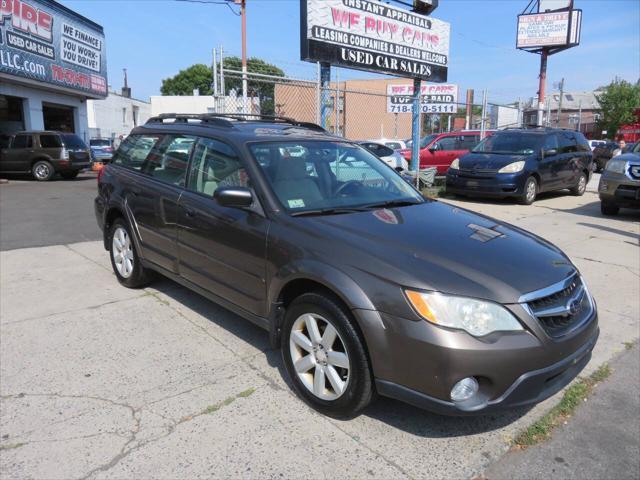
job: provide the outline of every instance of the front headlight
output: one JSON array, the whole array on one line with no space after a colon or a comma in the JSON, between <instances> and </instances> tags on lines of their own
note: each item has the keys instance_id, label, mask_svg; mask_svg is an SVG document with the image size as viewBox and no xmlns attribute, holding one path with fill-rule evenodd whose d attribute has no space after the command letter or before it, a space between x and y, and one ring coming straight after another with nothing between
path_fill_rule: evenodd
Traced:
<instances>
[{"instance_id":1,"label":"front headlight","mask_svg":"<svg viewBox=\"0 0 640 480\"><path fill-rule=\"evenodd\" d=\"M451 163L450 168L450 169L459 170L459 165L460 161L459 158L457 158Z\"/></svg>"},{"instance_id":2,"label":"front headlight","mask_svg":"<svg viewBox=\"0 0 640 480\"><path fill-rule=\"evenodd\" d=\"M605 170L615 173L624 174L626 168L627 162L623 160L611 159L606 165Z\"/></svg>"},{"instance_id":3,"label":"front headlight","mask_svg":"<svg viewBox=\"0 0 640 480\"><path fill-rule=\"evenodd\" d=\"M451 296L433 292L421 292L406 290L405 292L410 303L421 317L430 322L440 326L463 330L474 336L479 337L498 331L522 331L523 327L517 319L504 307L496 303L455 296Z\"/></svg>"},{"instance_id":4,"label":"front headlight","mask_svg":"<svg viewBox=\"0 0 640 480\"><path fill-rule=\"evenodd\" d=\"M499 170L498 173L515 173L519 172L523 170L525 166L525 161L519 161L507 165Z\"/></svg>"}]
</instances>

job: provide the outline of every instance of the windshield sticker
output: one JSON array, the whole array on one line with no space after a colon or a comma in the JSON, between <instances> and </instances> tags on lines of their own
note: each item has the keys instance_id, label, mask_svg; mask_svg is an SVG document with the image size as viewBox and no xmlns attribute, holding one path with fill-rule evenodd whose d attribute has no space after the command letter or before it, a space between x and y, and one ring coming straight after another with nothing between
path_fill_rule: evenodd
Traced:
<instances>
[{"instance_id":1,"label":"windshield sticker","mask_svg":"<svg viewBox=\"0 0 640 480\"><path fill-rule=\"evenodd\" d=\"M305 204L303 200L301 199L294 199L292 200L288 200L289 209L290 208L304 208L305 206Z\"/></svg>"}]
</instances>

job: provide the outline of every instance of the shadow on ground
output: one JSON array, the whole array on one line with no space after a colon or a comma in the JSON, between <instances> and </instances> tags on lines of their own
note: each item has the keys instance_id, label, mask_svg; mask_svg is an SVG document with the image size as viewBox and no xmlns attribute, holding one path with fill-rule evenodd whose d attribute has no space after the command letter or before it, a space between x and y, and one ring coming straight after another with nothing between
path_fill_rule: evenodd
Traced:
<instances>
[{"instance_id":1,"label":"shadow on ground","mask_svg":"<svg viewBox=\"0 0 640 480\"><path fill-rule=\"evenodd\" d=\"M519 419L529 411L530 407L505 412L500 414L468 417L447 417L431 413L389 398L379 397L377 401L367 408L363 414L371 418L416 436L431 438L455 437L481 433L499 429ZM192 310L214 324L228 331L240 340L252 345L264 353L270 367L277 369L289 389L293 388L281 358L281 350L275 350L270 346L268 333L245 319L170 280L162 279L152 286L182 305Z\"/></svg>"}]
</instances>

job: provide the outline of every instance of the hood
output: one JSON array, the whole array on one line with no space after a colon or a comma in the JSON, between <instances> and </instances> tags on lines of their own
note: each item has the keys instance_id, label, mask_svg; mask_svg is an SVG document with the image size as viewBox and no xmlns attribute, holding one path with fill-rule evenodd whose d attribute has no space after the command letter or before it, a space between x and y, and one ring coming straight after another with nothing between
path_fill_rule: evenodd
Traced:
<instances>
[{"instance_id":1,"label":"hood","mask_svg":"<svg viewBox=\"0 0 640 480\"><path fill-rule=\"evenodd\" d=\"M567 257L556 247L540 238L515 227L438 201L429 201L420 205L350 214L304 218L316 235L322 231L323 241L333 253L331 257L347 274L350 269L360 270L397 285L490 300L505 304L517 303L521 295L544 288L567 278L575 269ZM336 242L346 242L351 246L342 257L337 253Z\"/></svg>"},{"instance_id":2,"label":"hood","mask_svg":"<svg viewBox=\"0 0 640 480\"><path fill-rule=\"evenodd\" d=\"M472 170L476 169L481 170L498 170L511 163L526 160L529 156L520 154L515 154L511 155L507 154L477 153L472 152L460 158L460 168L466 170Z\"/></svg>"}]
</instances>

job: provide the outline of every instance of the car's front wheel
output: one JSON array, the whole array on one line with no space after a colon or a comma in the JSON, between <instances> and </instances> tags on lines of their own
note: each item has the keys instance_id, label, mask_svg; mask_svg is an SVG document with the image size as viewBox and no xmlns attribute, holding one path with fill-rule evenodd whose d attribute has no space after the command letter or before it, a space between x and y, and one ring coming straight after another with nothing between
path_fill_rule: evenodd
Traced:
<instances>
[{"instance_id":1,"label":"car's front wheel","mask_svg":"<svg viewBox=\"0 0 640 480\"><path fill-rule=\"evenodd\" d=\"M287 309L284 319L282 341L282 355L287 370L292 380L296 393L308 404L323 414L337 418L349 418L355 416L370 403L375 394L371 370L364 343L346 310L331 296L320 293L307 293L294 300Z\"/></svg>"},{"instance_id":2,"label":"car's front wheel","mask_svg":"<svg viewBox=\"0 0 640 480\"><path fill-rule=\"evenodd\" d=\"M118 218L113 223L110 230L110 255L112 267L119 282L123 285L129 288L140 288L146 286L149 282L150 277L149 273L142 265L131 234L130 228L126 221L122 218Z\"/></svg>"},{"instance_id":3,"label":"car's front wheel","mask_svg":"<svg viewBox=\"0 0 640 480\"><path fill-rule=\"evenodd\" d=\"M609 203L601 202L601 213L604 215L610 216L614 216L618 214L619 212L619 208L617 205Z\"/></svg>"},{"instance_id":4,"label":"car's front wheel","mask_svg":"<svg viewBox=\"0 0 640 480\"><path fill-rule=\"evenodd\" d=\"M520 198L520 203L524 205L531 205L536 199L538 191L538 185L537 181L535 177L531 176L526 181L524 187L523 192Z\"/></svg>"}]
</instances>

